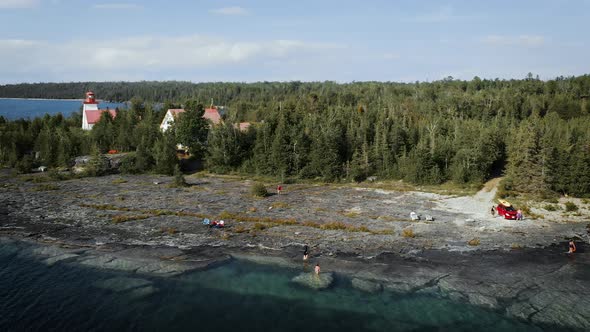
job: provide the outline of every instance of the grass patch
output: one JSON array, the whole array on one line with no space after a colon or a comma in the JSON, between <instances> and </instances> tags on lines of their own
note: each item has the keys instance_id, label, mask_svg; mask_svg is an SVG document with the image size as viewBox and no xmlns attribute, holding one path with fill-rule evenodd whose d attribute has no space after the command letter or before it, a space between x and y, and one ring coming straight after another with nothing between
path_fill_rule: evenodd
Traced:
<instances>
[{"instance_id":1,"label":"grass patch","mask_svg":"<svg viewBox=\"0 0 590 332\"><path fill-rule=\"evenodd\" d=\"M511 243L511 249L516 250L523 249L523 246L517 243L513 243L512 245Z\"/></svg>"},{"instance_id":2,"label":"grass patch","mask_svg":"<svg viewBox=\"0 0 590 332\"><path fill-rule=\"evenodd\" d=\"M43 184L36 187L31 190L35 191L49 191L58 190L59 188L57 185L50 183L46 184Z\"/></svg>"},{"instance_id":3,"label":"grass patch","mask_svg":"<svg viewBox=\"0 0 590 332\"><path fill-rule=\"evenodd\" d=\"M480 244L480 240L479 238L475 238L473 239L472 239L468 241L468 245L473 246L479 246Z\"/></svg>"},{"instance_id":4,"label":"grass patch","mask_svg":"<svg viewBox=\"0 0 590 332\"><path fill-rule=\"evenodd\" d=\"M118 179L114 179L112 182L112 184L120 184L127 183L128 181L124 179L120 178Z\"/></svg>"},{"instance_id":5,"label":"grass patch","mask_svg":"<svg viewBox=\"0 0 590 332\"><path fill-rule=\"evenodd\" d=\"M414 238L417 236L411 228L407 228L402 230L402 236L405 238Z\"/></svg>"},{"instance_id":6,"label":"grass patch","mask_svg":"<svg viewBox=\"0 0 590 332\"><path fill-rule=\"evenodd\" d=\"M332 221L334 222L329 222L324 224L320 226L321 229L336 230L344 230L348 228L349 226L346 224L342 222Z\"/></svg>"},{"instance_id":7,"label":"grass patch","mask_svg":"<svg viewBox=\"0 0 590 332\"><path fill-rule=\"evenodd\" d=\"M19 179L22 181L27 182L38 183L42 183L52 181L48 176L44 175L27 175L23 176L19 176Z\"/></svg>"},{"instance_id":8,"label":"grass patch","mask_svg":"<svg viewBox=\"0 0 590 332\"><path fill-rule=\"evenodd\" d=\"M315 228L320 228L320 224L316 222L312 221L304 221L302 224L303 226Z\"/></svg>"},{"instance_id":9,"label":"grass patch","mask_svg":"<svg viewBox=\"0 0 590 332\"><path fill-rule=\"evenodd\" d=\"M395 234L394 230L388 229L384 229L382 230L370 231L371 234L380 235L391 235Z\"/></svg>"},{"instance_id":10,"label":"grass patch","mask_svg":"<svg viewBox=\"0 0 590 332\"><path fill-rule=\"evenodd\" d=\"M274 208L290 208L290 207L287 203L283 202L275 202L271 204L271 207Z\"/></svg>"},{"instance_id":11,"label":"grass patch","mask_svg":"<svg viewBox=\"0 0 590 332\"><path fill-rule=\"evenodd\" d=\"M240 225L239 225L234 228L233 227L233 232L238 233L242 233L247 232L247 230L244 226Z\"/></svg>"},{"instance_id":12,"label":"grass patch","mask_svg":"<svg viewBox=\"0 0 590 332\"><path fill-rule=\"evenodd\" d=\"M359 216L360 214L360 213L352 211L347 212L343 213L343 215L349 218L355 218Z\"/></svg>"},{"instance_id":13,"label":"grass patch","mask_svg":"<svg viewBox=\"0 0 590 332\"><path fill-rule=\"evenodd\" d=\"M140 220L146 219L150 217L149 215L115 215L117 216L113 216L112 219L113 223L121 223L129 221Z\"/></svg>"},{"instance_id":14,"label":"grass patch","mask_svg":"<svg viewBox=\"0 0 590 332\"><path fill-rule=\"evenodd\" d=\"M178 233L178 230L176 228L172 227L163 227L159 229L162 234L166 233L170 235L173 235Z\"/></svg>"}]
</instances>

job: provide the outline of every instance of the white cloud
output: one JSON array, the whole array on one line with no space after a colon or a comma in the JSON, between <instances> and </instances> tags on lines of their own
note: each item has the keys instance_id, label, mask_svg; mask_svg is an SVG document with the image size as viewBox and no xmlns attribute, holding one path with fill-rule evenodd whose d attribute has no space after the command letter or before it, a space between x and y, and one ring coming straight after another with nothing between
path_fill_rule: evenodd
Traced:
<instances>
[{"instance_id":1,"label":"white cloud","mask_svg":"<svg viewBox=\"0 0 590 332\"><path fill-rule=\"evenodd\" d=\"M544 36L534 35L506 36L507 35L491 35L484 37L481 41L486 44L493 46L507 46L530 47L539 47L545 45L545 40Z\"/></svg>"},{"instance_id":2,"label":"white cloud","mask_svg":"<svg viewBox=\"0 0 590 332\"><path fill-rule=\"evenodd\" d=\"M139 9L143 8L143 7L137 4L129 3L107 3L103 4L97 4L93 5L93 8L97 9L114 10L137 9Z\"/></svg>"},{"instance_id":3,"label":"white cloud","mask_svg":"<svg viewBox=\"0 0 590 332\"><path fill-rule=\"evenodd\" d=\"M294 58L340 53L345 46L336 44L308 42L297 40L241 41L235 41L199 35L189 35L177 37L147 36L112 40L95 40L90 48L85 40L68 41L63 43L52 43L30 40L0 40L0 76L8 74L25 77L30 74L47 75L48 72L57 77L81 77L78 79L95 79L104 76L108 73L117 73L118 77L122 75L139 75L154 72L209 70L235 65L258 65L274 60L287 61Z\"/></svg>"},{"instance_id":4,"label":"white cloud","mask_svg":"<svg viewBox=\"0 0 590 332\"><path fill-rule=\"evenodd\" d=\"M230 7L226 7L214 9L210 10L211 13L223 15L248 15L249 11L241 7L237 6L234 6Z\"/></svg>"},{"instance_id":5,"label":"white cloud","mask_svg":"<svg viewBox=\"0 0 590 332\"><path fill-rule=\"evenodd\" d=\"M0 0L0 9L4 9L25 8L31 8L35 7L39 4L39 0Z\"/></svg>"}]
</instances>

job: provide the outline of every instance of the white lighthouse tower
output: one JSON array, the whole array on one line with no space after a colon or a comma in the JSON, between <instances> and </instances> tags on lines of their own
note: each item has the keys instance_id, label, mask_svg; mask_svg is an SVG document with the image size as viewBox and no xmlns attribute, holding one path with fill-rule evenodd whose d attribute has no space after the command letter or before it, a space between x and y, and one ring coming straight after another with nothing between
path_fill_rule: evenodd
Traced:
<instances>
[{"instance_id":1,"label":"white lighthouse tower","mask_svg":"<svg viewBox=\"0 0 590 332\"><path fill-rule=\"evenodd\" d=\"M98 107L98 102L95 97L94 93L91 90L86 93L86 98L83 103L83 110L82 129L87 130L91 130L95 123L99 122L102 112L109 112L112 118L117 116L116 110L112 110L106 109L100 110Z\"/></svg>"}]
</instances>

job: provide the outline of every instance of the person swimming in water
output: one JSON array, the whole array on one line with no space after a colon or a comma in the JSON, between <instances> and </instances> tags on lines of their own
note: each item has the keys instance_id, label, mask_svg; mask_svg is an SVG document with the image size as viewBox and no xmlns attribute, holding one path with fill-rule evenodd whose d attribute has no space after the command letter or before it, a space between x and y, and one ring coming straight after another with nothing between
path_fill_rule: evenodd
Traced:
<instances>
[{"instance_id":1,"label":"person swimming in water","mask_svg":"<svg viewBox=\"0 0 590 332\"><path fill-rule=\"evenodd\" d=\"M569 249L567 253L571 255L572 254L576 251L576 247L574 241L572 240L570 240L569 245Z\"/></svg>"},{"instance_id":2,"label":"person swimming in water","mask_svg":"<svg viewBox=\"0 0 590 332\"><path fill-rule=\"evenodd\" d=\"M317 263L314 270L316 275L319 275L320 271L320 268L319 263Z\"/></svg>"},{"instance_id":3,"label":"person swimming in water","mask_svg":"<svg viewBox=\"0 0 590 332\"><path fill-rule=\"evenodd\" d=\"M307 261L309 253L308 252L308 247L306 244L304 248L303 259L305 261Z\"/></svg>"}]
</instances>

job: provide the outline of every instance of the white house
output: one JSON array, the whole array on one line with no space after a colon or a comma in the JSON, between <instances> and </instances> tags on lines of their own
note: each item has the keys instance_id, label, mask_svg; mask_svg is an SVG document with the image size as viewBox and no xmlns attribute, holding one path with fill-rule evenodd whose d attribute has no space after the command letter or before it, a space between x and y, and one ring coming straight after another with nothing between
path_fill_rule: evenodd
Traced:
<instances>
[{"instance_id":1,"label":"white house","mask_svg":"<svg viewBox=\"0 0 590 332\"><path fill-rule=\"evenodd\" d=\"M96 101L94 93L90 91L86 93L86 98L83 103L83 110L82 129L87 130L91 130L94 125L99 121L103 112L110 112L111 117L115 118L117 114L117 110L103 109L98 109L98 101Z\"/></svg>"},{"instance_id":2,"label":"white house","mask_svg":"<svg viewBox=\"0 0 590 332\"><path fill-rule=\"evenodd\" d=\"M160 128L162 132L166 132L174 122L178 114L185 112L185 109L168 109L165 116L161 123ZM214 125L221 123L221 115L217 107L211 107L213 108L206 109L202 117L210 121Z\"/></svg>"}]
</instances>

